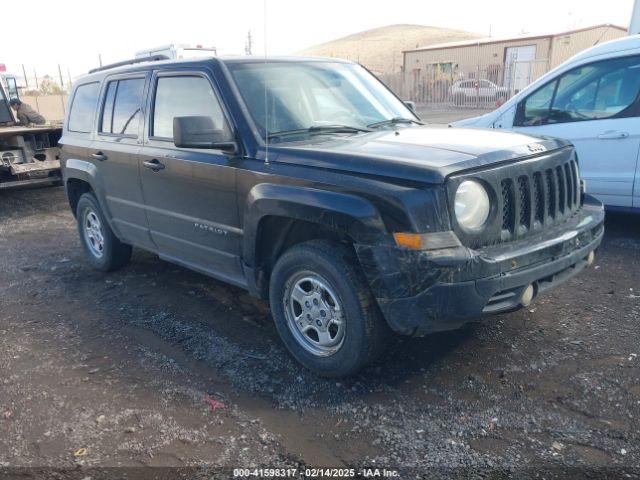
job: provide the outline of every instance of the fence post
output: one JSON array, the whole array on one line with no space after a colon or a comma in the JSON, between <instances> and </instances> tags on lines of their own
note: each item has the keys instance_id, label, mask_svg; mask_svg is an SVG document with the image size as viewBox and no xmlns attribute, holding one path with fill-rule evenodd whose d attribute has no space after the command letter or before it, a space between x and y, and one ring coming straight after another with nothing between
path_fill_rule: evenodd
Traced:
<instances>
[{"instance_id":1,"label":"fence post","mask_svg":"<svg viewBox=\"0 0 640 480\"><path fill-rule=\"evenodd\" d=\"M476 108L480 108L480 65L478 62L476 72L476 84L475 82L476 88Z\"/></svg>"}]
</instances>

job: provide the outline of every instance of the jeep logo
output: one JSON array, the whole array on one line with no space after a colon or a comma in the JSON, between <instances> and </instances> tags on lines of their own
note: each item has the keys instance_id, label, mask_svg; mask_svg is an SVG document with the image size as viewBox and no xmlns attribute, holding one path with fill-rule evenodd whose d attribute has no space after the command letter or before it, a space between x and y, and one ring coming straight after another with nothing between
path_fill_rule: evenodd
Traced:
<instances>
[{"instance_id":1,"label":"jeep logo","mask_svg":"<svg viewBox=\"0 0 640 480\"><path fill-rule=\"evenodd\" d=\"M537 144L528 144L527 146L528 150L532 153L540 153L546 151L546 149L543 145Z\"/></svg>"}]
</instances>

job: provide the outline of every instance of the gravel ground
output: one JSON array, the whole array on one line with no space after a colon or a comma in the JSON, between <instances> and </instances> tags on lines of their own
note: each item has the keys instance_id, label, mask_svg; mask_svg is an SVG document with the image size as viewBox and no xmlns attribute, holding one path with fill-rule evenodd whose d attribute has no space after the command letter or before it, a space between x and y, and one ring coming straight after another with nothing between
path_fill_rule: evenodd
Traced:
<instances>
[{"instance_id":1,"label":"gravel ground","mask_svg":"<svg viewBox=\"0 0 640 480\"><path fill-rule=\"evenodd\" d=\"M61 187L0 192L0 478L14 467L37 467L51 467L79 473L90 467L226 467L383 466L402 469L403 477L565 477L638 475L640 471L640 324L640 221L634 216L609 216L605 241L593 267L521 312L498 316L462 330L399 342L382 361L357 377L337 382L316 378L295 364L280 344L266 305L240 290L160 260L150 254L136 250L131 264L118 272L106 274L94 271L84 261L75 226Z\"/></svg>"}]
</instances>

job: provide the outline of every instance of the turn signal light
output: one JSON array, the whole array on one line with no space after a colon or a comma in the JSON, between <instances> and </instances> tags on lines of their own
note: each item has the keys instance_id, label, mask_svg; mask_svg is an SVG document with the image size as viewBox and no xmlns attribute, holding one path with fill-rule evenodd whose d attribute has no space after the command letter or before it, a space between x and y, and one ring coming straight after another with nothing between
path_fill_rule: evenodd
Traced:
<instances>
[{"instance_id":1,"label":"turn signal light","mask_svg":"<svg viewBox=\"0 0 640 480\"><path fill-rule=\"evenodd\" d=\"M397 232L393 234L396 245L400 247L417 250L434 250L446 248L453 248L461 246L460 240L453 231L445 231L443 232L422 233L424 234L405 232Z\"/></svg>"},{"instance_id":2,"label":"turn signal light","mask_svg":"<svg viewBox=\"0 0 640 480\"><path fill-rule=\"evenodd\" d=\"M395 241L398 246L407 248L420 250L426 248L426 235L413 233L394 233L394 237Z\"/></svg>"}]
</instances>

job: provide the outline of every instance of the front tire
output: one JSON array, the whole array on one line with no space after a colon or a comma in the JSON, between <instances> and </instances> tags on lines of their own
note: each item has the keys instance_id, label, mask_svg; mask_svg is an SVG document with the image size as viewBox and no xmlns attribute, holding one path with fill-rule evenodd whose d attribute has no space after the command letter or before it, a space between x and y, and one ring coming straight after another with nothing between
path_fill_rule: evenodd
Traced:
<instances>
[{"instance_id":1,"label":"front tire","mask_svg":"<svg viewBox=\"0 0 640 480\"><path fill-rule=\"evenodd\" d=\"M84 193L80 198L77 205L76 216L80 238L88 260L94 268L105 272L119 269L128 263L133 249L130 245L121 242L115 235L107 222L98 202L93 193Z\"/></svg>"},{"instance_id":2,"label":"front tire","mask_svg":"<svg viewBox=\"0 0 640 480\"><path fill-rule=\"evenodd\" d=\"M352 251L343 245L321 241L311 241L292 247L280 257L273 270L270 283L270 304L278 332L285 345L297 361L313 372L324 377L342 377L352 375L374 360L383 352L390 337L390 330L379 311Z\"/></svg>"}]
</instances>

